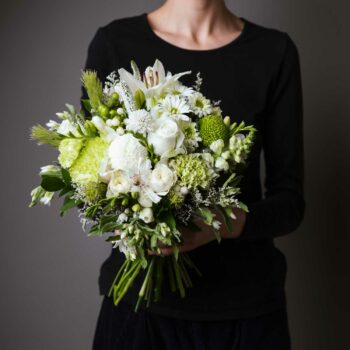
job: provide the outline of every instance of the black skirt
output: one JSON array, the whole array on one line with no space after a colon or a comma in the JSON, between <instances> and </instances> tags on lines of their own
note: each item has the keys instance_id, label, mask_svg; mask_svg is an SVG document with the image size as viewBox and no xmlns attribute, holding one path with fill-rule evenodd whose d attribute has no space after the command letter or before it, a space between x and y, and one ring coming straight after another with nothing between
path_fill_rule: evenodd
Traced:
<instances>
[{"instance_id":1,"label":"black skirt","mask_svg":"<svg viewBox=\"0 0 350 350\"><path fill-rule=\"evenodd\" d=\"M218 321L196 321L165 317L142 309L135 313L132 306L122 301L118 306L114 306L112 299L104 296L96 327L93 345L93 350L216 350L291 350L290 339L286 307L258 317L246 319Z\"/></svg>"}]
</instances>

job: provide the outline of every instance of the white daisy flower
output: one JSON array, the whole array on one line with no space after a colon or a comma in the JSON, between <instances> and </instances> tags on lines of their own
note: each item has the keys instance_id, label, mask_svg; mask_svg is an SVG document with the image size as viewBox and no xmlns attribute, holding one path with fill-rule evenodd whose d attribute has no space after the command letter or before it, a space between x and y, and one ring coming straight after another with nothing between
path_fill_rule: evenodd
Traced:
<instances>
[{"instance_id":1,"label":"white daisy flower","mask_svg":"<svg viewBox=\"0 0 350 350\"><path fill-rule=\"evenodd\" d=\"M168 95L165 99L161 101L158 108L161 113L162 116L166 116L171 117L177 120L181 120L188 121L191 119L186 115L186 113L190 113L191 111L187 103L182 99L178 96L176 96Z\"/></svg>"},{"instance_id":2,"label":"white daisy flower","mask_svg":"<svg viewBox=\"0 0 350 350\"><path fill-rule=\"evenodd\" d=\"M152 117L149 112L144 109L142 109L131 112L128 116L124 121L127 130L131 131L145 135L149 132L152 131Z\"/></svg>"},{"instance_id":3,"label":"white daisy flower","mask_svg":"<svg viewBox=\"0 0 350 350\"><path fill-rule=\"evenodd\" d=\"M192 112L194 113L200 117L210 114L212 112L213 108L211 104L209 99L206 99L200 92L196 92L188 97Z\"/></svg>"},{"instance_id":4,"label":"white daisy flower","mask_svg":"<svg viewBox=\"0 0 350 350\"><path fill-rule=\"evenodd\" d=\"M195 92L192 87L189 87L185 86L178 81L177 81L172 84L166 89L166 93L174 95L180 95L186 97L187 97L195 93Z\"/></svg>"},{"instance_id":5,"label":"white daisy flower","mask_svg":"<svg viewBox=\"0 0 350 350\"><path fill-rule=\"evenodd\" d=\"M199 133L197 129L197 124L194 122L189 122L181 121L180 126L182 131L185 136L184 143L186 147L186 149L192 152L198 147L198 142L202 141L201 140Z\"/></svg>"}]
</instances>

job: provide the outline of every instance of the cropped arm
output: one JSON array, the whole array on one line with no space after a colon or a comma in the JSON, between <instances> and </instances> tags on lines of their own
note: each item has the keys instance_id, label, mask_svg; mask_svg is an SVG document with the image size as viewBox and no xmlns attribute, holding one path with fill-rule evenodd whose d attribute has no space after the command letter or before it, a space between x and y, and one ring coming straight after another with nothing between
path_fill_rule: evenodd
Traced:
<instances>
[{"instance_id":1,"label":"cropped arm","mask_svg":"<svg viewBox=\"0 0 350 350\"><path fill-rule=\"evenodd\" d=\"M273 238L291 233L296 230L303 220L305 208L304 191L304 161L303 138L303 107L302 88L299 56L296 45L285 32L287 42L283 58L273 83L267 106L262 134L264 155L266 170L264 199L251 203L247 203L249 210L246 217L246 221L240 239Z\"/></svg>"},{"instance_id":2,"label":"cropped arm","mask_svg":"<svg viewBox=\"0 0 350 350\"><path fill-rule=\"evenodd\" d=\"M96 71L99 78L103 83L106 78L115 68L115 57L114 53L113 48L103 32L103 28L98 28L88 47L87 57L85 63L84 69L87 70L87 69ZM87 99L87 94L82 85L81 88L81 99ZM84 108L81 103L81 108L85 109Z\"/></svg>"}]
</instances>

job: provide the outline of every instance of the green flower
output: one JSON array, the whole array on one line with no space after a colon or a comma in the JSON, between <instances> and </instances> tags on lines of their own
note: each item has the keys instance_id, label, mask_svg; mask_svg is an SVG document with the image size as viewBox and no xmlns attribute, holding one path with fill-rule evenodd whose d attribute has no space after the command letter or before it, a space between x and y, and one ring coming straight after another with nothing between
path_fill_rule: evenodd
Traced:
<instances>
[{"instance_id":1,"label":"green flower","mask_svg":"<svg viewBox=\"0 0 350 350\"><path fill-rule=\"evenodd\" d=\"M193 154L183 154L178 156L169 163L174 169L178 177L179 185L192 189L199 187L206 188L209 186L211 178L210 172L204 159L202 159L199 155Z\"/></svg>"},{"instance_id":2,"label":"green flower","mask_svg":"<svg viewBox=\"0 0 350 350\"><path fill-rule=\"evenodd\" d=\"M69 171L73 182L81 185L85 185L91 182L98 182L99 176L100 162L105 156L106 151L109 144L101 138L95 137L86 140L84 148L81 151L78 158L74 162Z\"/></svg>"},{"instance_id":3,"label":"green flower","mask_svg":"<svg viewBox=\"0 0 350 350\"><path fill-rule=\"evenodd\" d=\"M61 141L59 147L60 154L58 158L59 161L62 167L67 169L68 168L72 165L79 155L81 149L83 145L83 139L67 138Z\"/></svg>"},{"instance_id":4,"label":"green flower","mask_svg":"<svg viewBox=\"0 0 350 350\"><path fill-rule=\"evenodd\" d=\"M172 206L176 207L180 206L183 202L184 200L184 196L180 191L180 190L179 186L175 186L169 191L168 196L170 202Z\"/></svg>"},{"instance_id":5,"label":"green flower","mask_svg":"<svg viewBox=\"0 0 350 350\"><path fill-rule=\"evenodd\" d=\"M210 147L211 143L221 138L225 143L229 137L229 129L220 116L216 115L208 115L201 118L199 122L200 130L200 136L205 147Z\"/></svg>"}]
</instances>

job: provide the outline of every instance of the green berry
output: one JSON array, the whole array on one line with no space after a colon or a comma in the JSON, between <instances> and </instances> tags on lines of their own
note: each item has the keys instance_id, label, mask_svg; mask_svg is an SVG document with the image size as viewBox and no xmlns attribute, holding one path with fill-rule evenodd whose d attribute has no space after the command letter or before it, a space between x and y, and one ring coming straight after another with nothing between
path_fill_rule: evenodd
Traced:
<instances>
[{"instance_id":1,"label":"green berry","mask_svg":"<svg viewBox=\"0 0 350 350\"><path fill-rule=\"evenodd\" d=\"M98 111L99 115L104 118L106 118L107 117L109 112L109 108L105 105L101 104L100 106L99 104Z\"/></svg>"},{"instance_id":2,"label":"green berry","mask_svg":"<svg viewBox=\"0 0 350 350\"><path fill-rule=\"evenodd\" d=\"M141 207L139 204L134 204L132 207L132 211L136 212L140 211Z\"/></svg>"}]
</instances>

